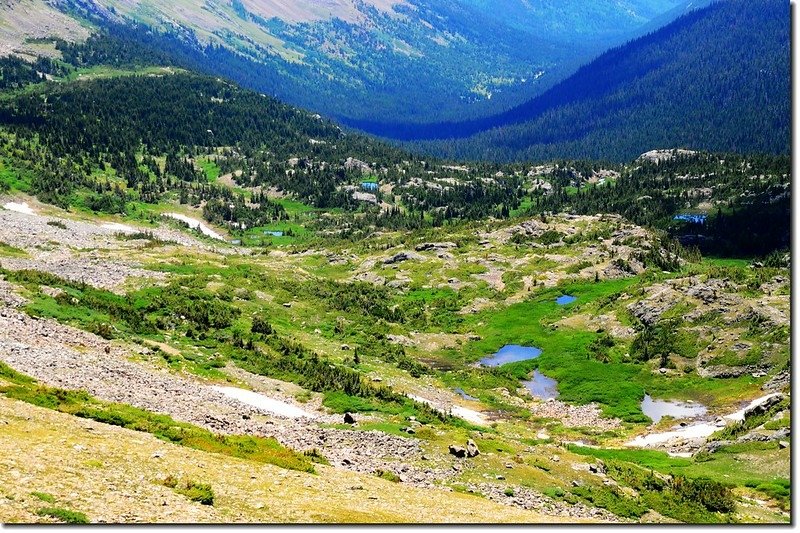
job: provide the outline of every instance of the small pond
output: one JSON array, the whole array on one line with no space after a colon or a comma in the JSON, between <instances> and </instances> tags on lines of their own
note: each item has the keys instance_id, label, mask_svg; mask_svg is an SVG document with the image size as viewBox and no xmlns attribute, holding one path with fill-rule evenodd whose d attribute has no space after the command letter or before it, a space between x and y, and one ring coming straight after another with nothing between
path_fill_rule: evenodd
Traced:
<instances>
[{"instance_id":1,"label":"small pond","mask_svg":"<svg viewBox=\"0 0 800 533\"><path fill-rule=\"evenodd\" d=\"M229 242L233 245L241 245L242 243L243 242L239 239L234 239Z\"/></svg>"},{"instance_id":2,"label":"small pond","mask_svg":"<svg viewBox=\"0 0 800 533\"><path fill-rule=\"evenodd\" d=\"M523 383L528 390L532 393L534 397L545 399L555 398L558 396L557 381L542 374L541 374L538 369L534 371L532 379Z\"/></svg>"},{"instance_id":3,"label":"small pond","mask_svg":"<svg viewBox=\"0 0 800 533\"><path fill-rule=\"evenodd\" d=\"M283 231L265 230L263 235L270 235L274 237L280 237L284 236L284 232Z\"/></svg>"},{"instance_id":4,"label":"small pond","mask_svg":"<svg viewBox=\"0 0 800 533\"><path fill-rule=\"evenodd\" d=\"M537 358L542 353L541 349L534 347L528 347L517 345L506 345L495 353L480 360L481 365L495 367L510 363Z\"/></svg>"},{"instance_id":5,"label":"small pond","mask_svg":"<svg viewBox=\"0 0 800 533\"><path fill-rule=\"evenodd\" d=\"M675 419L693 418L704 415L707 411L706 407L700 404L679 402L680 401L655 400L646 394L641 404L642 411L647 416L652 419L654 423L658 423L664 416L670 416Z\"/></svg>"},{"instance_id":6,"label":"small pond","mask_svg":"<svg viewBox=\"0 0 800 533\"><path fill-rule=\"evenodd\" d=\"M704 224L708 216L704 214L680 214L674 216L673 220L682 221L698 224Z\"/></svg>"},{"instance_id":7,"label":"small pond","mask_svg":"<svg viewBox=\"0 0 800 533\"><path fill-rule=\"evenodd\" d=\"M453 389L456 393L464 399L466 400L475 401L479 401L479 399L468 394L461 388L457 387Z\"/></svg>"},{"instance_id":8,"label":"small pond","mask_svg":"<svg viewBox=\"0 0 800 533\"><path fill-rule=\"evenodd\" d=\"M556 303L559 305L565 305L570 304L576 301L577 299L578 298L570 295L562 295L556 299Z\"/></svg>"}]
</instances>

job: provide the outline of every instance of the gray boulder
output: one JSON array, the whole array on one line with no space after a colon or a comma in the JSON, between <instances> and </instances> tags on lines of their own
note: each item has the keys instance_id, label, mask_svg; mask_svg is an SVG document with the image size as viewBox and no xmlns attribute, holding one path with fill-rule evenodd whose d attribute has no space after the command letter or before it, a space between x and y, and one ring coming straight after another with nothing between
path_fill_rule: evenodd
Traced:
<instances>
[{"instance_id":1,"label":"gray boulder","mask_svg":"<svg viewBox=\"0 0 800 533\"><path fill-rule=\"evenodd\" d=\"M466 453L467 451L467 456L471 458L477 456L481 453L480 452L475 442L471 439L470 438L467 442Z\"/></svg>"},{"instance_id":2,"label":"gray boulder","mask_svg":"<svg viewBox=\"0 0 800 533\"><path fill-rule=\"evenodd\" d=\"M449 453L454 456L458 458L463 458L467 456L467 451L464 447L451 444L449 447Z\"/></svg>"}]
</instances>

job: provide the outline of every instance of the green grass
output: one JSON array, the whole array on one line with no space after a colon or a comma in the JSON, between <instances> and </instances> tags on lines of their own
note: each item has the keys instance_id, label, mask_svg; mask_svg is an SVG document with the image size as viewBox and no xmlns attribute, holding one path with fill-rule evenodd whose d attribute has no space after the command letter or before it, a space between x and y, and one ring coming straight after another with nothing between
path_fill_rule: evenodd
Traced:
<instances>
[{"instance_id":1,"label":"green grass","mask_svg":"<svg viewBox=\"0 0 800 533\"><path fill-rule=\"evenodd\" d=\"M573 284L541 291L530 300L499 310L475 315L473 321L486 323L481 329L483 339L465 345L462 350L469 363L494 352L506 344L515 344L538 347L544 351L538 359L505 366L520 377L524 377L537 366L546 375L557 380L561 399L580 404L596 402L604 406L605 414L637 422L647 422L639 406L645 390L638 377L642 374L641 366L628 364L604 364L588 357L587 347L597 336L595 332L553 329L549 325L574 308L624 290L635 282L635 278L592 283ZM555 303L555 298L564 293L570 294L578 298L569 311Z\"/></svg>"},{"instance_id":2,"label":"green grass","mask_svg":"<svg viewBox=\"0 0 800 533\"><path fill-rule=\"evenodd\" d=\"M364 398L352 396L340 391L333 391L325 394L323 401L324 406L336 413L341 413L350 412L354 413L359 412L375 412L381 410L381 405Z\"/></svg>"},{"instance_id":3,"label":"green grass","mask_svg":"<svg viewBox=\"0 0 800 533\"><path fill-rule=\"evenodd\" d=\"M208 182L215 182L219 177L221 173L221 169L219 167L215 162L205 158L199 158L195 160L196 165L201 168L206 175Z\"/></svg>"},{"instance_id":4,"label":"green grass","mask_svg":"<svg viewBox=\"0 0 800 533\"><path fill-rule=\"evenodd\" d=\"M36 491L31 493L31 495L35 497L44 502L53 504L57 500L53 496L47 493L41 492L36 492Z\"/></svg>"},{"instance_id":5,"label":"green grass","mask_svg":"<svg viewBox=\"0 0 800 533\"><path fill-rule=\"evenodd\" d=\"M543 374L558 381L559 399L576 404L598 403L606 416L617 417L629 422L646 423L651 421L641 413L640 403L646 391L656 397L698 401L710 407L754 396L761 382L748 375L739 378L719 380L691 374L667 378L652 372L649 365L621 360L626 345L621 343L610 351L608 363L597 360L587 347L601 334L591 331L552 326L564 316L575 313L597 314L614 310L614 296L622 292L632 292L641 279L629 279L567 284L552 289L538 290L529 300L506 307L472 315L465 323L464 331L475 331L482 335L482 340L467 343L458 349L442 352L455 363L471 363L509 344L538 347L543 350L539 358L502 366L501 372L525 379L534 368L538 368ZM696 338L682 334L677 337L676 349L691 355L696 352ZM482 371L488 382L482 385L479 378L462 383L470 388L486 389L497 387L487 371ZM569 306L558 306L554 299L561 294L571 294L579 299Z\"/></svg>"},{"instance_id":6,"label":"green grass","mask_svg":"<svg viewBox=\"0 0 800 533\"><path fill-rule=\"evenodd\" d=\"M10 245L1 241L0 242L0 257L14 257L19 258L28 256L27 252L23 250Z\"/></svg>"},{"instance_id":7,"label":"green grass","mask_svg":"<svg viewBox=\"0 0 800 533\"><path fill-rule=\"evenodd\" d=\"M38 509L37 514L40 516L45 516L54 518L64 523L71 524L88 524L89 521L85 514L82 513L61 508L51 507Z\"/></svg>"},{"instance_id":8,"label":"green grass","mask_svg":"<svg viewBox=\"0 0 800 533\"><path fill-rule=\"evenodd\" d=\"M768 430L776 430L790 427L791 423L791 419L788 414L784 414L783 417L777 420L772 420L768 422L763 427Z\"/></svg>"},{"instance_id":9,"label":"green grass","mask_svg":"<svg viewBox=\"0 0 800 533\"><path fill-rule=\"evenodd\" d=\"M30 191L33 176L31 172L26 170L21 170L11 166L6 162L0 159L0 191L6 188L12 192L18 191L26 193Z\"/></svg>"},{"instance_id":10,"label":"green grass","mask_svg":"<svg viewBox=\"0 0 800 533\"><path fill-rule=\"evenodd\" d=\"M757 457L766 462L779 463L777 442L765 443L756 442L726 447L711 455L688 458L672 457L664 452L652 450L590 448L571 445L567 448L574 453L608 461L617 461L635 465L664 474L684 476L689 479L706 478L739 486L756 487L762 485L780 485L785 478L765 470L752 458Z\"/></svg>"},{"instance_id":11,"label":"green grass","mask_svg":"<svg viewBox=\"0 0 800 533\"><path fill-rule=\"evenodd\" d=\"M283 198L273 200L273 202L281 205L290 216L318 211L317 209L302 202L294 199Z\"/></svg>"},{"instance_id":12,"label":"green grass","mask_svg":"<svg viewBox=\"0 0 800 533\"><path fill-rule=\"evenodd\" d=\"M751 260L745 259L731 258L709 257L704 257L702 261L703 265L719 267L734 267L745 268L749 266Z\"/></svg>"},{"instance_id":13,"label":"green grass","mask_svg":"<svg viewBox=\"0 0 800 533\"><path fill-rule=\"evenodd\" d=\"M620 449L608 449L590 448L573 445L569 445L568 448L571 452L604 460L614 460L630 462L646 468L652 469L664 473L669 473L677 469L689 467L693 464L692 460L687 458L673 457L669 456L666 452L652 450Z\"/></svg>"},{"instance_id":14,"label":"green grass","mask_svg":"<svg viewBox=\"0 0 800 533\"><path fill-rule=\"evenodd\" d=\"M750 481L745 483L745 486L752 488L765 494L771 498L777 501L782 510L787 511L790 509L791 499L791 481L788 479L779 479L773 482L761 483L757 481Z\"/></svg>"}]
</instances>

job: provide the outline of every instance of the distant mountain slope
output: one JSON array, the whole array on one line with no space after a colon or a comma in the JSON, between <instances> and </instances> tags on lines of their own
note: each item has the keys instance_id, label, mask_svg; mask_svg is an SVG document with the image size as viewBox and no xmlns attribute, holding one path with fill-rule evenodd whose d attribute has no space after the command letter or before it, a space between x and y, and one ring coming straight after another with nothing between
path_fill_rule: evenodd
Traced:
<instances>
[{"instance_id":1,"label":"distant mountain slope","mask_svg":"<svg viewBox=\"0 0 800 533\"><path fill-rule=\"evenodd\" d=\"M419 122L466 119L494 114L517 105L548 88L593 56L628 39L646 23L679 5L681 0L563 0L559 2L539 0L328 0L324 2L257 0L49 0L66 12L90 18L100 28L109 22L128 23L135 22L182 40L202 52L207 45L220 46L237 57L232 59L218 54L207 55L206 65L224 75L242 73L235 81L290 102L337 118Z\"/></svg>"},{"instance_id":2,"label":"distant mountain slope","mask_svg":"<svg viewBox=\"0 0 800 533\"><path fill-rule=\"evenodd\" d=\"M419 143L423 150L460 158L486 158L496 160L574 157L629 159L651 148L680 146L717 151L789 153L790 128L789 5L781 0L748 1L726 0L687 14L665 28L606 53L542 95L506 113L485 120L404 128L362 123L352 124L376 133L407 140L424 138L445 140Z\"/></svg>"},{"instance_id":3,"label":"distant mountain slope","mask_svg":"<svg viewBox=\"0 0 800 533\"><path fill-rule=\"evenodd\" d=\"M49 3L42 0L0 0L0 56L6 56L12 54L26 57L45 56L52 54L52 47L44 46L40 40L54 37L70 41L87 39L89 31L76 20L58 10Z\"/></svg>"}]
</instances>

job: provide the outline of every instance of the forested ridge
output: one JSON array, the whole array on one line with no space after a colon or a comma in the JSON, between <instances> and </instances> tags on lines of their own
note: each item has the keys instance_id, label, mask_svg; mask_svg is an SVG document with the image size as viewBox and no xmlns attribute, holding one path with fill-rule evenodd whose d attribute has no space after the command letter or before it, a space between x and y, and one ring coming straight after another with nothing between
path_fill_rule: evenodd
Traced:
<instances>
[{"instance_id":1,"label":"forested ridge","mask_svg":"<svg viewBox=\"0 0 800 533\"><path fill-rule=\"evenodd\" d=\"M396 139L442 139L408 145L418 150L464 159L517 160L545 160L559 157L628 160L649 149L674 147L746 153L788 153L790 124L789 16L787 3L776 0L759 1L725 0L687 14L658 31L607 52L543 94L503 114L481 120L422 126L350 122L354 126Z\"/></svg>"}]
</instances>

